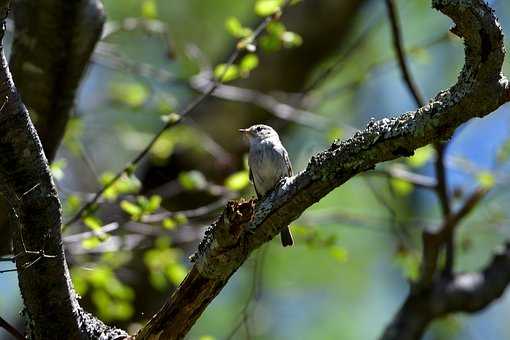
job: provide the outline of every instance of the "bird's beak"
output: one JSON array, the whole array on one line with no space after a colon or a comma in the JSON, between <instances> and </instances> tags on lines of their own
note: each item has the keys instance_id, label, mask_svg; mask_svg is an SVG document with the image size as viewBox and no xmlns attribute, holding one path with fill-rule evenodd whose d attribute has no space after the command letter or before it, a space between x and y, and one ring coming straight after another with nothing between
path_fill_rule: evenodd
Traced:
<instances>
[{"instance_id":1,"label":"bird's beak","mask_svg":"<svg viewBox=\"0 0 510 340\"><path fill-rule=\"evenodd\" d=\"M241 133L246 134L250 132L250 130L248 129L239 129L239 130Z\"/></svg>"}]
</instances>

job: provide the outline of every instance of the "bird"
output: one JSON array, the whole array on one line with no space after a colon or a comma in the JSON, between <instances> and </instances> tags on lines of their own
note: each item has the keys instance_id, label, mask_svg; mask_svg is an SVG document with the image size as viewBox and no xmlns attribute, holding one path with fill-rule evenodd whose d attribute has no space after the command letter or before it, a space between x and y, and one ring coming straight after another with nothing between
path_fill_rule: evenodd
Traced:
<instances>
[{"instance_id":1,"label":"bird","mask_svg":"<svg viewBox=\"0 0 510 340\"><path fill-rule=\"evenodd\" d=\"M245 129L239 129L247 138L250 144L248 160L249 166L249 177L254 186L255 191L259 199L272 190L282 179L293 175L292 166L287 151L281 142L278 133L270 126L261 124L257 124ZM281 242L284 247L293 245L293 238L288 226L280 232Z\"/></svg>"}]
</instances>

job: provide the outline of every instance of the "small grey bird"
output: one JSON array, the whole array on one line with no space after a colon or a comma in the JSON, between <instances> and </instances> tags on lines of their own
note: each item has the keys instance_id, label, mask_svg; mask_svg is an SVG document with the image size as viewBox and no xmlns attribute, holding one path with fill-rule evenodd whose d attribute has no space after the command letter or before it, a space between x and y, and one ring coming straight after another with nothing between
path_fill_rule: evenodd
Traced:
<instances>
[{"instance_id":1,"label":"small grey bird","mask_svg":"<svg viewBox=\"0 0 510 340\"><path fill-rule=\"evenodd\" d=\"M274 188L283 178L292 176L292 167L286 150L282 144L276 131L269 126L260 124L251 126L247 129L239 129L248 138L250 145L249 158L248 158L250 170L250 180L253 184L258 198L263 196ZM281 231L281 242L284 247L293 245L293 239L288 226Z\"/></svg>"}]
</instances>

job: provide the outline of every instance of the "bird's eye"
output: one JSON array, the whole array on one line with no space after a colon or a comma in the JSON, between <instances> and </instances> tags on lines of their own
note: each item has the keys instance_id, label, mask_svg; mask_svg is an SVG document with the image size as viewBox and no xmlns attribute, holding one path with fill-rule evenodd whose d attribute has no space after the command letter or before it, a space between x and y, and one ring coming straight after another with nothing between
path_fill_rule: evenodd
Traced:
<instances>
[{"instance_id":1,"label":"bird's eye","mask_svg":"<svg viewBox=\"0 0 510 340\"><path fill-rule=\"evenodd\" d=\"M261 129L262 128L258 127L257 126L256 131L260 132L258 131L261 131Z\"/></svg>"}]
</instances>

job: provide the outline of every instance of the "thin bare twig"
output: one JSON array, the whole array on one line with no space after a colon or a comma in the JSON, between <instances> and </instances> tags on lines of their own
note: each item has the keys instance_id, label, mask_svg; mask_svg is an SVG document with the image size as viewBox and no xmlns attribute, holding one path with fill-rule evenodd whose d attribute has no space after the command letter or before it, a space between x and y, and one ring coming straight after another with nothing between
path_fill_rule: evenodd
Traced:
<instances>
[{"instance_id":1,"label":"thin bare twig","mask_svg":"<svg viewBox=\"0 0 510 340\"><path fill-rule=\"evenodd\" d=\"M374 170L366 173L366 175L376 175L399 179L410 183L419 188L435 190L437 186L437 182L434 178L416 173L411 172L405 169L397 167L388 167L390 168L378 169Z\"/></svg>"},{"instance_id":2,"label":"thin bare twig","mask_svg":"<svg viewBox=\"0 0 510 340\"><path fill-rule=\"evenodd\" d=\"M263 277L263 273L264 263L268 247L266 244L261 250L260 254L255 258L255 262L252 274L252 279L250 291L246 302L241 312L241 318L236 325L226 337L225 340L229 340L233 338L236 334L239 329L244 325L246 330L246 338L249 339L251 338L250 329L248 322L250 312L249 309L256 303L257 303L260 297L260 293Z\"/></svg>"},{"instance_id":3,"label":"thin bare twig","mask_svg":"<svg viewBox=\"0 0 510 340\"><path fill-rule=\"evenodd\" d=\"M209 204L193 209L178 211L168 211L146 215L142 216L141 222L146 223L160 223L165 219L173 216L180 215L190 218L199 217L207 215L223 207L227 201L235 197L232 195L227 195Z\"/></svg>"},{"instance_id":4,"label":"thin bare twig","mask_svg":"<svg viewBox=\"0 0 510 340\"><path fill-rule=\"evenodd\" d=\"M223 99L245 103L249 103L257 106L271 113L281 119L320 130L324 130L331 122L326 118L310 111L299 109L278 100L272 96L253 89L244 88L221 84L214 93L213 96ZM204 71L193 78L190 83L191 87L197 91L202 92L209 87L210 77L208 71Z\"/></svg>"},{"instance_id":5,"label":"thin bare twig","mask_svg":"<svg viewBox=\"0 0 510 340\"><path fill-rule=\"evenodd\" d=\"M97 237L101 237L101 235L115 230L119 228L119 224L116 222L112 222L101 227L100 229L96 230L92 230L76 234L74 234L63 237L63 242L67 243L78 242L88 238L96 236Z\"/></svg>"},{"instance_id":6,"label":"thin bare twig","mask_svg":"<svg viewBox=\"0 0 510 340\"><path fill-rule=\"evenodd\" d=\"M378 20L374 20L372 24L366 27L359 35L349 46L344 52L340 54L334 62L328 67L321 71L317 77L307 86L303 90L301 93L301 98L303 98L326 81L337 69L357 48L361 46L366 39L369 34L382 22L383 16Z\"/></svg>"},{"instance_id":7,"label":"thin bare twig","mask_svg":"<svg viewBox=\"0 0 510 340\"><path fill-rule=\"evenodd\" d=\"M13 326L9 324L6 320L1 317L0 318L0 327L4 328L6 331L16 339L20 340L24 340L26 339L24 335L23 335Z\"/></svg>"},{"instance_id":8,"label":"thin bare twig","mask_svg":"<svg viewBox=\"0 0 510 340\"><path fill-rule=\"evenodd\" d=\"M413 78L408 66L403 46L401 30L398 18L398 14L397 9L395 5L394 0L386 0L386 4L391 25L393 41L394 48L396 53L399 66L402 73L403 78L407 86L410 93L414 99L418 107L424 106L423 98Z\"/></svg>"},{"instance_id":9,"label":"thin bare twig","mask_svg":"<svg viewBox=\"0 0 510 340\"><path fill-rule=\"evenodd\" d=\"M433 232L425 230L422 235L423 241L423 256L420 282L421 286L426 287L432 283L436 270L440 248L448 241L450 236L463 218L467 216L476 206L488 191L483 188L477 188L466 200L460 209L456 213L448 215L447 217L436 231Z\"/></svg>"},{"instance_id":10,"label":"thin bare twig","mask_svg":"<svg viewBox=\"0 0 510 340\"><path fill-rule=\"evenodd\" d=\"M382 205L386 208L390 215L390 219L389 223L390 229L393 233L398 239L401 244L408 244L410 239L406 233L405 229L399 220L398 214L392 205L377 189L372 182L368 177L364 177L366 183L369 189L376 200Z\"/></svg>"},{"instance_id":11,"label":"thin bare twig","mask_svg":"<svg viewBox=\"0 0 510 340\"><path fill-rule=\"evenodd\" d=\"M381 60L375 61L366 65L364 70L365 78L356 78L346 82L338 86L334 86L325 90L319 99L313 98L314 102L326 100L330 98L337 98L343 94L348 92L357 90L360 86L364 84L367 78L373 79L377 76L381 75L389 71L388 64L394 59L386 58ZM445 33L419 45L413 46L406 49L407 55L412 55L422 50L431 48L437 45L451 41L451 33Z\"/></svg>"}]
</instances>

